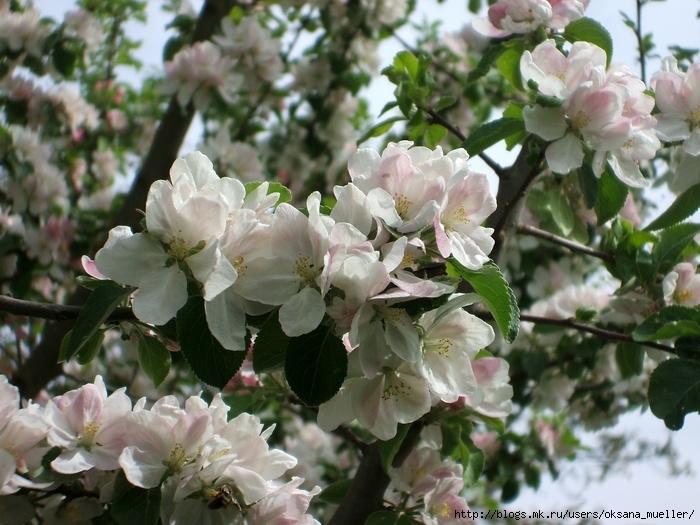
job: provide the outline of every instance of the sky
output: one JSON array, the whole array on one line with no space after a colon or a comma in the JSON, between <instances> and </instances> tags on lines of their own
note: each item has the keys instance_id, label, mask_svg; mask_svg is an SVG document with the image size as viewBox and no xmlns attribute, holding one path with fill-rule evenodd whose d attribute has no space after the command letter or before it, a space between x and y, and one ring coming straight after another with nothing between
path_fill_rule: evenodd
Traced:
<instances>
[{"instance_id":1,"label":"sky","mask_svg":"<svg viewBox=\"0 0 700 525\"><path fill-rule=\"evenodd\" d=\"M623 431L663 444L673 434L673 440L680 454L680 463L687 463L694 472L691 476L669 478L662 463L655 460L631 465L626 471L612 473L602 482L583 483L579 470L569 469L556 481L545 479L538 493L526 489L515 503L503 507L512 511L556 510L589 511L597 510L638 511L644 516L647 511L696 511L692 519L635 520L603 519L599 522L606 525L634 525L641 524L670 525L681 524L700 525L700 417L693 415L686 417L686 425L680 432L672 433L665 428L662 422L648 411L631 413L622 417L620 423L614 430ZM700 10L700 1L696 0L650 1L643 10L642 31L653 33L659 58L650 60L647 69L647 80L657 71L660 58L668 54L668 46L675 44L685 47L700 47L700 22L696 16ZM625 63L638 73L636 43L634 33L625 26L619 13L623 11L633 18L636 14L636 0L592 0L586 15L601 22L613 34L614 44L613 62ZM168 20L159 9L160 2L152 1L149 5L149 30L144 33L141 25L131 37L144 40L139 55L145 63L160 67L160 56L167 34L151 29L164 26ZM467 0L448 0L439 4L434 0L417 0L419 11L429 18L442 20L442 32L459 31L471 16L466 10ZM377 114L384 103L391 100L394 86L381 77L371 87L371 107ZM50 0L36 0L35 5L43 13L60 18L73 2ZM390 40L381 46L382 67L389 64L394 54L402 49L398 42ZM504 149L488 152L505 166L511 158ZM197 144L195 128L183 147L183 153L191 151ZM596 447L596 434L586 434L583 442L590 447ZM474 159L474 170L489 171L478 159ZM410 29L400 32L406 40L411 41ZM197 10L203 0L192 1Z\"/></svg>"}]
</instances>

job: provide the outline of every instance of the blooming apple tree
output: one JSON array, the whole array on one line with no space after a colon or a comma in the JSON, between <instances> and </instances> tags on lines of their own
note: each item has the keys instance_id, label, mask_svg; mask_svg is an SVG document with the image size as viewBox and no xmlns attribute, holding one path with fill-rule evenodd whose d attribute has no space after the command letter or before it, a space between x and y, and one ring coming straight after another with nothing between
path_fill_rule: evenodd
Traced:
<instances>
[{"instance_id":1,"label":"blooming apple tree","mask_svg":"<svg viewBox=\"0 0 700 525\"><path fill-rule=\"evenodd\" d=\"M440 524L469 522L467 511L514 500L523 484L536 488L545 469L556 476L564 460L582 456L581 432L614 425L621 413L646 406L671 429L680 430L687 415L700 411L700 246L692 217L700 206L700 66L694 51L676 46L647 84L645 61L653 43L635 20L625 19L639 40L642 75L614 60L611 35L586 13L588 0L497 0L458 35L423 26L412 46L399 33L416 7L407 0L280 2L205 0L198 15L185 1L169 0L161 5L170 18L162 69L132 81L140 66L128 25L148 20L146 1L79 2L59 20L43 16L31 2L0 0L0 311L3 319L0 388L0 519L1 523ZM375 123L364 89L381 67L396 89ZM405 46L387 66L376 54L380 41L392 38ZM504 167L487 150L502 142L517 157ZM198 117L197 148L179 153L194 117ZM652 206L661 190L679 195L665 210ZM476 156L486 163L493 177L474 168Z\"/></svg>"}]
</instances>

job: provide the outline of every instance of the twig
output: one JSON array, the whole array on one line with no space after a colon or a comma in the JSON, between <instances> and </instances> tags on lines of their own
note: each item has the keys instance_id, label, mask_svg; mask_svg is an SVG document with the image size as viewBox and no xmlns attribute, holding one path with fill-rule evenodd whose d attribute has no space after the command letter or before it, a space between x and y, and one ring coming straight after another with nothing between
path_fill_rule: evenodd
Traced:
<instances>
[{"instance_id":1,"label":"twig","mask_svg":"<svg viewBox=\"0 0 700 525\"><path fill-rule=\"evenodd\" d=\"M28 301L14 298L7 296L0 296L0 312L5 312L10 314L57 321L75 320L83 309L83 306L69 305L60 305ZM123 307L118 307L110 315L106 321L113 322L127 321L136 319L131 308Z\"/></svg>"},{"instance_id":2,"label":"twig","mask_svg":"<svg viewBox=\"0 0 700 525\"><path fill-rule=\"evenodd\" d=\"M675 348L663 344L647 341L637 341L630 335L599 328L597 327L576 322L572 319L556 319L532 315L531 314L521 313L520 318L521 322L530 322L536 324L540 324L558 326L574 329L592 334L607 340L626 342L633 343L664 351L672 354L676 353Z\"/></svg>"},{"instance_id":3,"label":"twig","mask_svg":"<svg viewBox=\"0 0 700 525\"><path fill-rule=\"evenodd\" d=\"M636 17L637 19L635 29L635 34L637 39L640 65L641 80L646 84L646 60L641 26L642 20L642 8L645 0L636 0Z\"/></svg>"},{"instance_id":4,"label":"twig","mask_svg":"<svg viewBox=\"0 0 700 525\"><path fill-rule=\"evenodd\" d=\"M467 137L461 130L449 122L432 108L424 109L430 117L433 123L439 124L462 141L466 141ZM501 166L485 153L481 152L478 155L495 173L500 179L505 175L505 169Z\"/></svg>"},{"instance_id":5,"label":"twig","mask_svg":"<svg viewBox=\"0 0 700 525\"><path fill-rule=\"evenodd\" d=\"M581 244L569 240L527 224L520 224L516 231L523 234L544 239L548 241L565 247L572 251L581 253L595 257L608 262L614 262L614 255L611 253L602 252Z\"/></svg>"},{"instance_id":6,"label":"twig","mask_svg":"<svg viewBox=\"0 0 700 525\"><path fill-rule=\"evenodd\" d=\"M503 176L501 176L496 199L498 204L496 211L487 219L486 226L494 229L493 237L496 245L490 255L493 260L498 264L506 246L516 231L524 205L525 197L531 185L539 174L541 170L541 164L544 157L544 150L540 150L532 163L532 154L531 150L533 138L529 136L524 142L516 160L512 166L504 170Z\"/></svg>"},{"instance_id":7,"label":"twig","mask_svg":"<svg viewBox=\"0 0 700 525\"><path fill-rule=\"evenodd\" d=\"M379 451L379 442L377 441L368 446L364 453L358 469L344 497L330 521L328 525L352 525L363 524L372 513L382 509L384 493L390 482L390 478L383 468ZM393 468L398 468L418 442L423 426L423 422L419 420L412 424L397 453L392 464Z\"/></svg>"}]
</instances>

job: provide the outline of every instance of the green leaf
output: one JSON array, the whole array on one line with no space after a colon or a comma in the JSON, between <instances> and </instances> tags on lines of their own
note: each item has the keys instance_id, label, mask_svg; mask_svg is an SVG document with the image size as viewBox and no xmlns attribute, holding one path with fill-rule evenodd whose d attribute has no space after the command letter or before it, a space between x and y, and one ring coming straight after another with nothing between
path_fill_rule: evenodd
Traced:
<instances>
[{"instance_id":1,"label":"green leaf","mask_svg":"<svg viewBox=\"0 0 700 525\"><path fill-rule=\"evenodd\" d=\"M139 339L137 346L137 354L139 365L148 378L152 380L155 387L158 387L167 376L172 364L171 353L159 339L143 335Z\"/></svg>"},{"instance_id":2,"label":"green leaf","mask_svg":"<svg viewBox=\"0 0 700 525\"><path fill-rule=\"evenodd\" d=\"M685 415L694 412L700 411L700 362L684 359L670 359L659 364L652 374L649 383L649 403L652 413L657 417L664 420L667 427L672 430L678 430L683 427Z\"/></svg>"},{"instance_id":3,"label":"green leaf","mask_svg":"<svg viewBox=\"0 0 700 525\"><path fill-rule=\"evenodd\" d=\"M617 345L615 356L616 362L623 378L629 378L641 374L643 370L644 357L646 353L643 347L640 345L628 342L622 342Z\"/></svg>"},{"instance_id":4,"label":"green leaf","mask_svg":"<svg viewBox=\"0 0 700 525\"><path fill-rule=\"evenodd\" d=\"M225 349L211 333L207 325L204 304L204 299L200 296L194 296L178 311L176 319L182 354L190 368L198 379L207 384L222 389L235 374L243 363L246 355L246 351L230 351Z\"/></svg>"},{"instance_id":5,"label":"green leaf","mask_svg":"<svg viewBox=\"0 0 700 525\"><path fill-rule=\"evenodd\" d=\"M291 338L285 361L285 371L288 384L301 401L308 406L317 406L331 399L339 390L347 374L347 353L341 341L333 333L332 329L321 325L312 332L303 336Z\"/></svg>"},{"instance_id":6,"label":"green leaf","mask_svg":"<svg viewBox=\"0 0 700 525\"><path fill-rule=\"evenodd\" d=\"M565 29L564 34L564 38L570 42L584 41L596 45L604 50L607 56L607 65L610 65L613 54L613 40L610 34L599 22L587 17L583 17L568 24Z\"/></svg>"},{"instance_id":7,"label":"green leaf","mask_svg":"<svg viewBox=\"0 0 700 525\"><path fill-rule=\"evenodd\" d=\"M280 324L277 311L273 311L262 325L258 334L257 334L253 348L253 366L256 373L270 372L284 369L285 358L290 338L283 331Z\"/></svg>"},{"instance_id":8,"label":"green leaf","mask_svg":"<svg viewBox=\"0 0 700 525\"><path fill-rule=\"evenodd\" d=\"M84 345L86 345L122 300L135 290L131 287L123 287L112 284L106 284L94 290L87 300L77 319L65 352L65 361L69 360L79 352Z\"/></svg>"},{"instance_id":9,"label":"green leaf","mask_svg":"<svg viewBox=\"0 0 700 525\"><path fill-rule=\"evenodd\" d=\"M59 42L53 49L51 55L53 63L57 71L65 78L71 78L74 74L77 62L77 55L67 48L63 42Z\"/></svg>"},{"instance_id":10,"label":"green leaf","mask_svg":"<svg viewBox=\"0 0 700 525\"><path fill-rule=\"evenodd\" d=\"M585 204L588 209L592 209L595 205L597 201L599 192L599 181L590 165L584 161L584 163L578 173L578 179L580 188L583 195Z\"/></svg>"},{"instance_id":11,"label":"green leaf","mask_svg":"<svg viewBox=\"0 0 700 525\"><path fill-rule=\"evenodd\" d=\"M546 193L546 205L553 221L562 236L568 237L574 227L575 221L575 215L572 208L565 195L559 189L555 188L553 190Z\"/></svg>"},{"instance_id":12,"label":"green leaf","mask_svg":"<svg viewBox=\"0 0 700 525\"><path fill-rule=\"evenodd\" d=\"M476 292L480 295L491 312L507 343L514 342L519 330L519 310L514 293L503 276L499 267L491 260L480 269L475 271L468 269L452 258L449 263L456 269L460 276L470 283Z\"/></svg>"},{"instance_id":13,"label":"green leaf","mask_svg":"<svg viewBox=\"0 0 700 525\"><path fill-rule=\"evenodd\" d=\"M382 466L385 472L389 473L389 469L392 467L392 463L396 454L399 450L407 434L411 424L400 424L397 428L397 434L391 439L387 441L380 441L378 447Z\"/></svg>"},{"instance_id":14,"label":"green leaf","mask_svg":"<svg viewBox=\"0 0 700 525\"><path fill-rule=\"evenodd\" d=\"M515 45L506 49L496 60L496 65L499 71L510 84L517 90L523 90L522 80L520 72L520 60L525 49L523 40L519 39L516 42L520 45Z\"/></svg>"},{"instance_id":15,"label":"green leaf","mask_svg":"<svg viewBox=\"0 0 700 525\"><path fill-rule=\"evenodd\" d=\"M466 140L462 143L461 147L465 148L471 156L477 155L498 142L524 130L524 123L522 120L513 118L501 118L483 125L472 132Z\"/></svg>"},{"instance_id":16,"label":"green leaf","mask_svg":"<svg viewBox=\"0 0 700 525\"><path fill-rule=\"evenodd\" d=\"M88 339L75 356L78 364L85 365L91 362L97 355L102 346L104 339L104 330L99 330Z\"/></svg>"},{"instance_id":17,"label":"green leaf","mask_svg":"<svg viewBox=\"0 0 700 525\"><path fill-rule=\"evenodd\" d=\"M447 129L441 125L437 124L430 124L427 128L424 134L425 143L427 147L433 149L443 140L447 133Z\"/></svg>"},{"instance_id":18,"label":"green leaf","mask_svg":"<svg viewBox=\"0 0 700 525\"><path fill-rule=\"evenodd\" d=\"M493 44L485 50L477 67L470 72L467 78L467 83L472 83L478 80L487 74L490 70L492 66L500 56L506 49L503 44L497 43L499 44Z\"/></svg>"},{"instance_id":19,"label":"green leaf","mask_svg":"<svg viewBox=\"0 0 700 525\"><path fill-rule=\"evenodd\" d=\"M700 184L697 184L686 190L673 202L669 208L647 226L645 230L653 231L672 226L684 220L694 214L700 207Z\"/></svg>"},{"instance_id":20,"label":"green leaf","mask_svg":"<svg viewBox=\"0 0 700 525\"><path fill-rule=\"evenodd\" d=\"M700 337L695 337L689 336L687 337L681 337L677 339L674 345L678 357L689 359L700 360Z\"/></svg>"},{"instance_id":21,"label":"green leaf","mask_svg":"<svg viewBox=\"0 0 700 525\"><path fill-rule=\"evenodd\" d=\"M119 470L114 482L112 502L110 509L111 516L121 525L158 525L160 513L161 490L160 486L150 489L145 489L131 485L128 481L123 471Z\"/></svg>"},{"instance_id":22,"label":"green leaf","mask_svg":"<svg viewBox=\"0 0 700 525\"><path fill-rule=\"evenodd\" d=\"M397 514L387 510L381 510L373 513L369 516L365 522L365 525L412 525L416 523L406 516Z\"/></svg>"},{"instance_id":23,"label":"green leaf","mask_svg":"<svg viewBox=\"0 0 700 525\"><path fill-rule=\"evenodd\" d=\"M654 262L657 267L661 267L665 265L669 267L673 265L680 259L683 252L692 241L693 243L694 238L700 231L700 224L687 223L683 223L665 229L660 232L658 241L654 246L652 250L652 255Z\"/></svg>"},{"instance_id":24,"label":"green leaf","mask_svg":"<svg viewBox=\"0 0 700 525\"><path fill-rule=\"evenodd\" d=\"M278 193L279 197L274 206L291 201L292 199L292 194L290 189L278 182L268 182L267 196L273 193ZM245 184L246 195L248 195L264 182L250 182Z\"/></svg>"},{"instance_id":25,"label":"green leaf","mask_svg":"<svg viewBox=\"0 0 700 525\"><path fill-rule=\"evenodd\" d=\"M324 502L335 505L340 504L353 481L352 479L343 479L327 486L322 492L317 495L319 499Z\"/></svg>"},{"instance_id":26,"label":"green leaf","mask_svg":"<svg viewBox=\"0 0 700 525\"><path fill-rule=\"evenodd\" d=\"M386 119L378 123L373 126L358 139L356 144L359 146L361 144L373 137L377 137L385 134L389 132L395 123L399 121L403 121L408 120L403 116L395 116Z\"/></svg>"},{"instance_id":27,"label":"green leaf","mask_svg":"<svg viewBox=\"0 0 700 525\"><path fill-rule=\"evenodd\" d=\"M465 465L463 478L467 486L472 486L477 483L483 471L485 464L485 454L471 442L471 438L469 436L466 445L469 449L469 459L466 465Z\"/></svg>"},{"instance_id":28,"label":"green leaf","mask_svg":"<svg viewBox=\"0 0 700 525\"><path fill-rule=\"evenodd\" d=\"M450 95L441 96L438 102L434 107L433 110L436 112L450 107L457 103L457 97Z\"/></svg>"},{"instance_id":29,"label":"green leaf","mask_svg":"<svg viewBox=\"0 0 700 525\"><path fill-rule=\"evenodd\" d=\"M419 60L414 54L409 51L404 50L397 54L394 59L393 64L396 69L405 71L413 82L417 82L419 67Z\"/></svg>"},{"instance_id":30,"label":"green leaf","mask_svg":"<svg viewBox=\"0 0 700 525\"><path fill-rule=\"evenodd\" d=\"M656 341L684 336L700 336L700 310L696 307L686 307L675 305L671 305L663 308L645 320L632 332L633 340L642 342L647 341Z\"/></svg>"},{"instance_id":31,"label":"green leaf","mask_svg":"<svg viewBox=\"0 0 700 525\"><path fill-rule=\"evenodd\" d=\"M606 169L601 175L598 185L598 196L595 205L595 209L598 220L599 227L617 215L624 205L629 191L628 187L613 175Z\"/></svg>"}]
</instances>

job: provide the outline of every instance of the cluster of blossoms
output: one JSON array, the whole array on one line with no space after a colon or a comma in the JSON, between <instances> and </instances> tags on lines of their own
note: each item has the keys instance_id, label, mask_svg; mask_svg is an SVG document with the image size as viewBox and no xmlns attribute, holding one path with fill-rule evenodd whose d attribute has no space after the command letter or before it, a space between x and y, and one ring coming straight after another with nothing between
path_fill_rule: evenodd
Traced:
<instances>
[{"instance_id":1,"label":"cluster of blossoms","mask_svg":"<svg viewBox=\"0 0 700 525\"><path fill-rule=\"evenodd\" d=\"M197 42L180 50L165 65L166 79L160 87L161 92L169 95L176 94L179 105L184 107L192 100L197 110L204 111L210 105L214 89L226 103L233 103L237 91L243 89L252 91L258 87L260 82L271 82L280 76L283 66L280 56L280 42L254 18L246 18L236 25L227 17L222 24L222 35L213 37L213 41Z\"/></svg>"},{"instance_id":2,"label":"cluster of blossoms","mask_svg":"<svg viewBox=\"0 0 700 525\"><path fill-rule=\"evenodd\" d=\"M524 83L534 82L538 87L539 92L549 98L546 105L537 104L524 109L523 115L527 131L551 142L545 153L549 167L556 173L565 174L582 166L586 153L592 153L592 169L599 177L608 165L621 181L632 187L643 187L648 184L639 168L639 162L653 158L660 145L654 129L657 120L650 115L654 107L654 99L645 93L646 85L625 66L606 67L606 53L600 48L587 42L575 42L567 55L559 49L555 41L550 39L540 44L531 52L525 51L521 59L520 69Z\"/></svg>"},{"instance_id":3,"label":"cluster of blossoms","mask_svg":"<svg viewBox=\"0 0 700 525\"><path fill-rule=\"evenodd\" d=\"M488 17L474 19L473 25L476 30L485 35L494 38L501 38L516 34L530 33L540 27L562 30L571 22L581 18L591 0L499 0L488 9Z\"/></svg>"},{"instance_id":4,"label":"cluster of blossoms","mask_svg":"<svg viewBox=\"0 0 700 525\"><path fill-rule=\"evenodd\" d=\"M386 498L399 509L417 509L413 518L426 525L434 525L450 523L473 523L470 519L464 517L469 508L465 499L460 494L465 485L463 467L449 458L442 459L439 452L442 445L442 440L439 432L430 432L431 427L422 433L422 440L418 447L414 448L400 467L389 470L392 491Z\"/></svg>"},{"instance_id":5,"label":"cluster of blossoms","mask_svg":"<svg viewBox=\"0 0 700 525\"><path fill-rule=\"evenodd\" d=\"M465 150L444 153L404 142L389 145L382 155L371 149L358 150L350 160L349 171L353 182L333 189L337 201L330 214L322 214L320 193L308 196L306 214L283 202L270 213L280 194L269 193L269 183L245 187L236 178L219 178L208 159L198 151L176 161L170 171L171 181L157 181L150 189L145 212L146 232L133 234L128 227L115 227L94 261L100 274L120 283L136 287L132 302L135 315L144 322L162 326L175 316L188 300L188 280L198 285L203 295L208 328L226 350L245 350L246 315L260 315L277 308L280 325L285 334L293 338L312 332L323 322L330 324L350 354L350 371L346 383L330 405L343 404L343 409L320 410L326 428L354 418L385 440L395 434L397 423L417 420L437 401L452 403L464 398L475 410L482 406L507 407L510 396L506 362L492 357L472 362L478 352L492 342L495 334L489 325L460 308L476 298L456 296L444 305L415 319L400 305L406 301L439 297L454 293L454 281L422 276L423 270L452 258L471 271L482 268L493 245L491 230L480 225L496 206L485 176L470 171Z\"/></svg>"},{"instance_id":6,"label":"cluster of blossoms","mask_svg":"<svg viewBox=\"0 0 700 525\"><path fill-rule=\"evenodd\" d=\"M163 523L222 523L269 524L273 518L285 523L313 524L318 522L305 513L311 498L319 489L308 491L299 488L304 479L294 478L286 483L277 479L297 463L293 457L279 450L270 449L267 443L274 427L264 429L257 417L244 413L228 421L229 408L218 394L209 405L199 397L189 397L182 408L173 396L162 397L147 410L144 398L133 404L122 388L108 395L102 379L48 400L43 405L31 404L19 409L19 391L0 375L0 509L4 510L2 523L19 524L28 522L38 513L45 518L70 515L73 522L82 523L100 515L113 503L122 476L133 486L148 489L160 488L160 518ZM34 499L37 495L52 491L68 480L84 487L79 497L62 496ZM49 462L51 472L45 471Z\"/></svg>"},{"instance_id":7,"label":"cluster of blossoms","mask_svg":"<svg viewBox=\"0 0 700 525\"><path fill-rule=\"evenodd\" d=\"M675 175L669 185L673 191L682 192L700 181L698 174L700 170L700 62L692 63L686 71L682 71L674 57L667 57L662 62L661 71L651 79L651 85L655 92L656 103L661 113L655 115L657 121L656 130L659 138L667 142L681 142L681 160L675 170Z\"/></svg>"}]
</instances>

